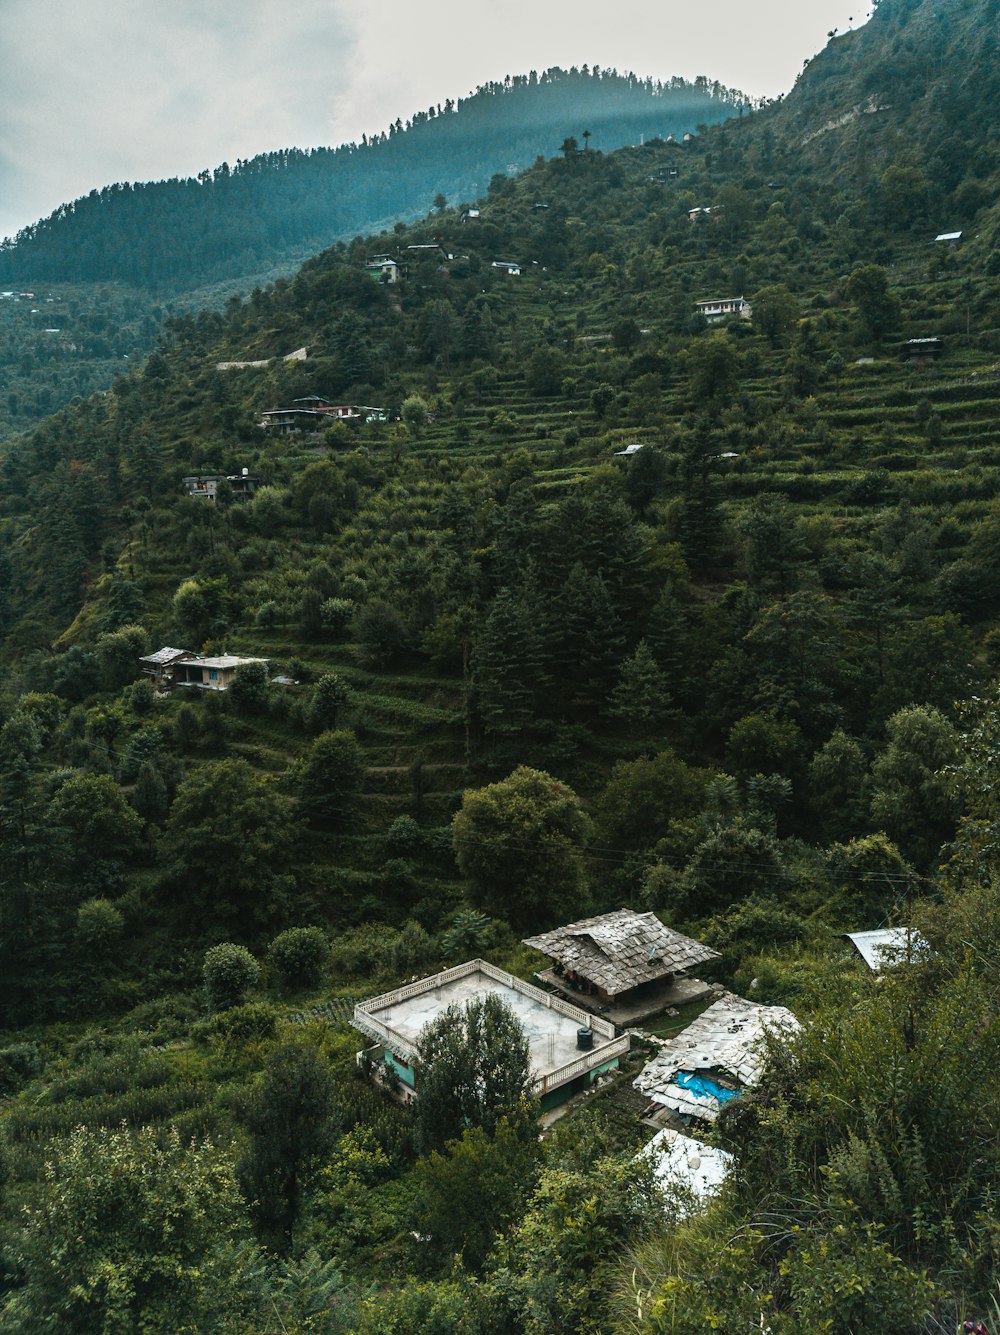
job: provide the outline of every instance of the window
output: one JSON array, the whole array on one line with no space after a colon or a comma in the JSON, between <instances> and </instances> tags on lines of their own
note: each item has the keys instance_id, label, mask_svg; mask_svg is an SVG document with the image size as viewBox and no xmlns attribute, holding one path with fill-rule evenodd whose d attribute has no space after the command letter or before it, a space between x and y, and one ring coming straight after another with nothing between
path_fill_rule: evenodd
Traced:
<instances>
[{"instance_id":1,"label":"window","mask_svg":"<svg viewBox=\"0 0 1000 1335\"><path fill-rule=\"evenodd\" d=\"M218 672L215 670L209 670L209 678L211 682L216 682L218 679Z\"/></svg>"}]
</instances>

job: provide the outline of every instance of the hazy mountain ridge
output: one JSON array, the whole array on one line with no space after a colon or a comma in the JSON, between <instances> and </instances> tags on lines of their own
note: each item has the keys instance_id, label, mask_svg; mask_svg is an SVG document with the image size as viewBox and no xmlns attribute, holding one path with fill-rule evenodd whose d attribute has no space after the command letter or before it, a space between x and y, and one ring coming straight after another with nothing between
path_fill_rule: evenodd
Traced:
<instances>
[{"instance_id":1,"label":"hazy mountain ridge","mask_svg":"<svg viewBox=\"0 0 1000 1335\"><path fill-rule=\"evenodd\" d=\"M149 362L0 451L0 1003L9 1024L0 1044L0 1324L24 1335L51 1328L313 1335L693 1335L707 1329L944 1332L995 1309L998 1277L1000 942L1000 695L1000 278L983 248L991 217L992 127L948 117L947 131L977 147L946 200L980 237L938 244L931 162L947 153L938 121L915 164L894 163L882 113L861 116L870 70L910 7L883 2L868 28L848 39L829 102L808 69L793 98L680 143L566 154L491 181L474 224L446 206L411 224L335 245L250 299L171 320ZM632 1080L652 1044L540 1139L523 1104L500 1126L458 1125L440 1153L426 1153L411 1112L382 1097L357 1068L353 1003L475 956L528 980L544 959L520 944L525 932L628 903L712 945L725 986L798 1015L803 1034L771 1051L762 1085L731 1100L709 1135L736 1158L723 1193L698 1209L652 1197L636 1153L649 1134ZM138 655L163 645L264 657L227 690L153 694ZM260 429L261 411L308 394L385 407L388 415L283 437ZM875 978L840 935L883 923L915 925L930 943ZM492 811L478 876L451 824L479 800ZM188 495L191 475L241 479L247 468L256 494ZM405 261L400 283L374 282L365 257L392 249ZM754 307L710 327L697 302L744 296ZM989 47L952 48L953 78L974 76ZM996 5L961 5L973 36ZM271 365L219 372L218 362L271 356Z\"/></svg>"},{"instance_id":2,"label":"hazy mountain ridge","mask_svg":"<svg viewBox=\"0 0 1000 1335\"><path fill-rule=\"evenodd\" d=\"M380 219L423 213L437 192L452 198L482 194L493 174L528 166L538 154L551 153L565 136L591 130L594 148L609 149L653 135L679 134L730 115L747 99L706 80L663 84L585 66L583 71L554 69L483 87L468 98L417 114L405 126L399 120L380 135L338 148L271 152L184 180L108 186L59 209L0 247L0 281L36 282L108 280L177 291L255 271L305 247L320 249L340 237L365 231Z\"/></svg>"}]
</instances>

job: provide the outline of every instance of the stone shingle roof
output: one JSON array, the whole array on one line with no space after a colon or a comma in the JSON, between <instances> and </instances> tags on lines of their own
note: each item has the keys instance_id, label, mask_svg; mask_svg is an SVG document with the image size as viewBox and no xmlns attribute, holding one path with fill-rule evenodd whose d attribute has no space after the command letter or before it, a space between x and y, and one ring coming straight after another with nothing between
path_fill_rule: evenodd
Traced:
<instances>
[{"instance_id":1,"label":"stone shingle roof","mask_svg":"<svg viewBox=\"0 0 1000 1335\"><path fill-rule=\"evenodd\" d=\"M716 951L661 924L653 913L637 913L629 909L621 910L582 920L538 936L525 939L525 944L542 952L595 985L612 997L639 985L698 965L718 957Z\"/></svg>"},{"instance_id":2,"label":"stone shingle roof","mask_svg":"<svg viewBox=\"0 0 1000 1335\"><path fill-rule=\"evenodd\" d=\"M679 1072L700 1073L717 1072L732 1082L747 1088L757 1084L763 1070L765 1033L788 1036L800 1027L793 1013L781 1006L763 1006L731 994L725 994L675 1038L667 1042L633 1082L636 1089L656 1101L681 1112L713 1117L718 1109L707 1110L705 1097L679 1087L675 1079Z\"/></svg>"},{"instance_id":3,"label":"stone shingle roof","mask_svg":"<svg viewBox=\"0 0 1000 1335\"><path fill-rule=\"evenodd\" d=\"M189 651L167 646L154 653L141 657L139 661L159 666L169 664L178 659L188 657Z\"/></svg>"}]
</instances>

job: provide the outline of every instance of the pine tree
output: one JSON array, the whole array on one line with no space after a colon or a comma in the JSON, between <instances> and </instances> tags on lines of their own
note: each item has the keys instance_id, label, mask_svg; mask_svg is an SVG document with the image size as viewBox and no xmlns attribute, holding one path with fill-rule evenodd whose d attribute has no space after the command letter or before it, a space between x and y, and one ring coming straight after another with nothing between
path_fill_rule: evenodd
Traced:
<instances>
[{"instance_id":1,"label":"pine tree","mask_svg":"<svg viewBox=\"0 0 1000 1335\"><path fill-rule=\"evenodd\" d=\"M619 682L612 694L612 713L623 720L635 732L660 729L674 715L668 680L659 667L647 643L644 639L639 644L634 654L622 665Z\"/></svg>"}]
</instances>

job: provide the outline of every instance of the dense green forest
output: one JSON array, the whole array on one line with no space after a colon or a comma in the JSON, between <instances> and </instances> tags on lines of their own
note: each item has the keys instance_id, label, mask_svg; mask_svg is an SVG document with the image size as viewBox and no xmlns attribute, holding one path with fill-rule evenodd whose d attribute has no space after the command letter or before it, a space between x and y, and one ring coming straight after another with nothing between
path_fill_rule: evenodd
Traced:
<instances>
[{"instance_id":1,"label":"dense green forest","mask_svg":"<svg viewBox=\"0 0 1000 1335\"><path fill-rule=\"evenodd\" d=\"M587 66L533 72L481 87L467 97L417 112L405 124L399 119L382 132L336 148L284 149L203 171L195 177L148 183L116 183L65 205L0 246L0 283L117 281L163 291L185 291L208 282L254 274L279 263L297 261L340 238L362 233L393 219L420 217L438 192L453 203L482 194L493 175L523 169L567 136L589 132L594 148L607 150L655 136L678 135L735 115L748 99L704 78L690 84L679 77L666 84Z\"/></svg>"},{"instance_id":2,"label":"dense green forest","mask_svg":"<svg viewBox=\"0 0 1000 1335\"><path fill-rule=\"evenodd\" d=\"M483 194L494 174L508 175L555 151L567 136L604 151L653 137L679 136L748 109L748 99L705 79L661 83L594 67L566 71L555 68L479 88L467 98L430 108L357 144L310 150L288 149L217 167L185 180L111 185L72 202L0 244L0 286L11 290L0 302L0 440L24 430L80 395L107 388L130 359L149 353L166 315L220 306L228 297L293 273L302 261L324 247L396 221L421 218L436 195L454 203Z\"/></svg>"},{"instance_id":3,"label":"dense green forest","mask_svg":"<svg viewBox=\"0 0 1000 1335\"><path fill-rule=\"evenodd\" d=\"M786 99L675 144L663 139L609 153L570 143L516 177L494 176L473 221L444 202L424 219L334 247L226 309L173 317L148 362L6 445L0 458L0 999L1 1325L5 1330L504 1333L955 1332L965 1320L997 1321L1000 908L997 855L1000 712L1000 263L996 258L1000 164L992 115L997 0L882 0L866 28L831 40ZM739 994L792 1009L803 1031L771 1051L763 1084L729 1104L712 1135L736 1160L720 1195L704 1208L658 1194L635 1154L649 1137L631 1081L655 1047L637 1040L624 1071L539 1137L533 1107L516 1094L453 1117L447 1100L404 1109L363 1078L349 1021L355 1001L478 955L528 980L543 961L522 936L627 903L719 950L717 978ZM229 691L154 693L137 660L164 645L268 659L240 669ZM283 436L262 430L260 412L310 394L387 408L387 418ZM886 924L917 926L933 949L874 977L839 934ZM184 477L248 470L258 485L249 499L222 484L214 504L186 495ZM754 313L708 326L695 302L743 295ZM363 266L377 252L401 256L400 282L376 283ZM496 820L487 839L472 818L485 802Z\"/></svg>"}]
</instances>

